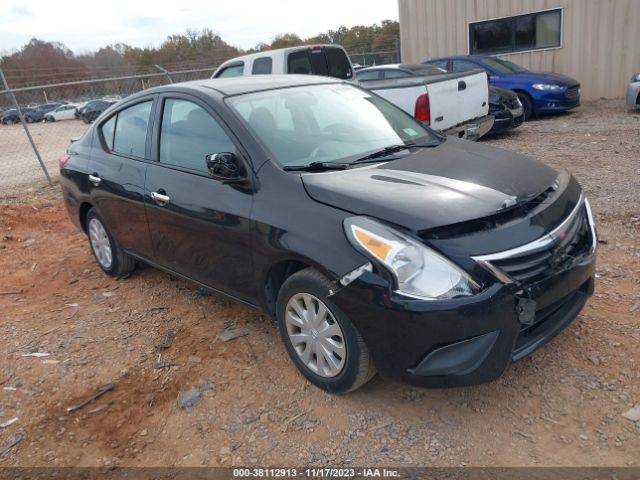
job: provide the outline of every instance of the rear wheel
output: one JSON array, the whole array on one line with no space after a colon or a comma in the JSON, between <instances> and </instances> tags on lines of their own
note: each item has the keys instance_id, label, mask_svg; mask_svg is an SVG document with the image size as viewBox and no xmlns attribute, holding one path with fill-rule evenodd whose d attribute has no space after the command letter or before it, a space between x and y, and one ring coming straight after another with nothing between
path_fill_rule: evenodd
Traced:
<instances>
[{"instance_id":1,"label":"rear wheel","mask_svg":"<svg viewBox=\"0 0 640 480\"><path fill-rule=\"evenodd\" d=\"M102 219L93 208L88 211L86 223L87 233L93 254L98 264L107 275L118 278L132 272L136 263L134 259L120 248L114 240Z\"/></svg>"},{"instance_id":2,"label":"rear wheel","mask_svg":"<svg viewBox=\"0 0 640 480\"><path fill-rule=\"evenodd\" d=\"M346 393L357 389L370 380L376 373L367 348L361 336L349 319L330 299L331 283L326 277L313 268L307 268L296 273L287 279L279 292L276 311L280 333L289 355L300 371L311 383L331 393Z\"/></svg>"},{"instance_id":3,"label":"rear wheel","mask_svg":"<svg viewBox=\"0 0 640 480\"><path fill-rule=\"evenodd\" d=\"M525 120L529 120L533 116L534 112L533 103L531 98L528 94L521 92L517 92L518 97L523 106L524 113L525 117Z\"/></svg>"}]
</instances>

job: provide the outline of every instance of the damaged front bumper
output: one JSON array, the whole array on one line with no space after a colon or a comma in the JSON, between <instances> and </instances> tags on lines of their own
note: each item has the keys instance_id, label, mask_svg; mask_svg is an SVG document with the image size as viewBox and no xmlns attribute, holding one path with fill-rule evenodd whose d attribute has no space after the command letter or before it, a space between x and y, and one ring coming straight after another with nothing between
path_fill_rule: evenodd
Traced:
<instances>
[{"instance_id":1,"label":"damaged front bumper","mask_svg":"<svg viewBox=\"0 0 640 480\"><path fill-rule=\"evenodd\" d=\"M597 237L588 202L582 197L573 212L553 231L529 245L505 252L499 256L484 256L492 261L517 258L529 265L531 252L539 253L547 247L563 253L572 234L583 243L584 253L558 267L550 266L546 272L524 283L509 275L497 276L495 282L476 295L446 300L420 300L408 298L393 291L393 285L367 263L355 273L342 279L343 288L332 294L331 299L352 321L364 339L378 371L383 375L426 387L445 387L471 385L498 379L510 363L525 357L551 340L575 319L594 290Z\"/></svg>"}]
</instances>

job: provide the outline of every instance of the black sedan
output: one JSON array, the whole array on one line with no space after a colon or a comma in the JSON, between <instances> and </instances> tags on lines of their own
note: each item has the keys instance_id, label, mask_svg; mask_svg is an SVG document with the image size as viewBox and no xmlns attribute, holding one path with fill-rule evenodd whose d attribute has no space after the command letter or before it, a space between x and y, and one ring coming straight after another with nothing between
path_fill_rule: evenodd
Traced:
<instances>
[{"instance_id":1,"label":"black sedan","mask_svg":"<svg viewBox=\"0 0 640 480\"><path fill-rule=\"evenodd\" d=\"M289 355L302 374L315 385L332 392L350 392L367 382L375 372L430 387L467 385L494 380L513 362L531 353L563 330L578 314L593 291L597 239L590 207L578 182L567 172L558 172L530 157L439 135L383 99L344 81L322 77L290 75L206 80L159 87L133 95L104 112L60 160L62 192L71 220L86 233L97 263L106 274L119 277L129 274L140 260L274 316Z\"/></svg>"},{"instance_id":2,"label":"black sedan","mask_svg":"<svg viewBox=\"0 0 640 480\"><path fill-rule=\"evenodd\" d=\"M92 100L79 110L79 116L83 121L84 123L88 124L92 122L97 118L108 108L116 102L113 100Z\"/></svg>"}]
</instances>

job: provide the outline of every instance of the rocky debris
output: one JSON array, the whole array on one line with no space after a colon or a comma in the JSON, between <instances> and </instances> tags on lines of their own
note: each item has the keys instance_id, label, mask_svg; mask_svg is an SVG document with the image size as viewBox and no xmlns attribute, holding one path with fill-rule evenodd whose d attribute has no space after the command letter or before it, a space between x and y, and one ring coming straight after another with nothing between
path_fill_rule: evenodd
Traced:
<instances>
[{"instance_id":1,"label":"rocky debris","mask_svg":"<svg viewBox=\"0 0 640 480\"><path fill-rule=\"evenodd\" d=\"M247 335L251 332L251 328L239 328L227 327L223 329L218 333L218 338L222 340L223 342L227 342L240 337Z\"/></svg>"},{"instance_id":2,"label":"rocky debris","mask_svg":"<svg viewBox=\"0 0 640 480\"><path fill-rule=\"evenodd\" d=\"M640 404L637 405L624 413L621 413L623 417L634 422L639 422L640 420Z\"/></svg>"},{"instance_id":3,"label":"rocky debris","mask_svg":"<svg viewBox=\"0 0 640 480\"><path fill-rule=\"evenodd\" d=\"M67 413L72 413L77 411L83 408L87 405L93 402L114 388L114 385L110 383L103 386L98 389L96 393L80 403L74 406L68 407L66 410Z\"/></svg>"}]
</instances>

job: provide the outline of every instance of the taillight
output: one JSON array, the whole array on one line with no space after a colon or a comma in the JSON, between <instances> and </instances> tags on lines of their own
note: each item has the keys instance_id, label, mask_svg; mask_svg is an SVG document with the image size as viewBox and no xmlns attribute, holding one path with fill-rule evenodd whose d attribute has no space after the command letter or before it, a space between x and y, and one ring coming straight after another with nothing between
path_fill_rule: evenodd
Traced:
<instances>
[{"instance_id":1,"label":"taillight","mask_svg":"<svg viewBox=\"0 0 640 480\"><path fill-rule=\"evenodd\" d=\"M430 103L428 94L420 95L416 101L414 117L419 121L425 123L426 125L430 125Z\"/></svg>"},{"instance_id":2,"label":"taillight","mask_svg":"<svg viewBox=\"0 0 640 480\"><path fill-rule=\"evenodd\" d=\"M63 169L71 157L69 154L66 154L61 157L60 157L58 161L59 167L61 169Z\"/></svg>"}]
</instances>

